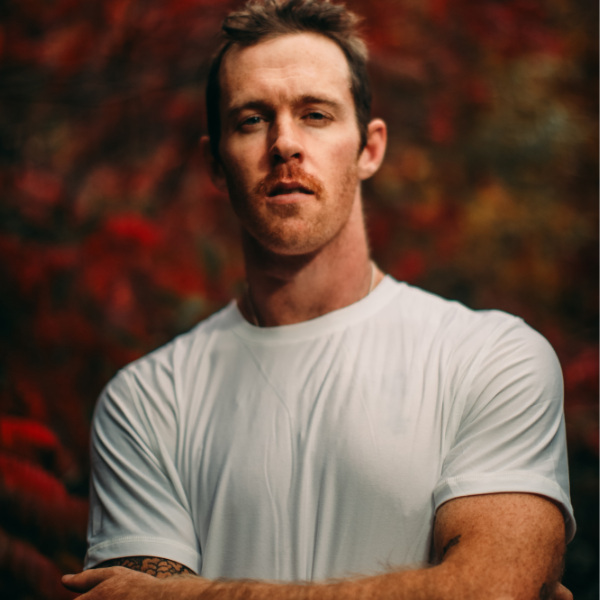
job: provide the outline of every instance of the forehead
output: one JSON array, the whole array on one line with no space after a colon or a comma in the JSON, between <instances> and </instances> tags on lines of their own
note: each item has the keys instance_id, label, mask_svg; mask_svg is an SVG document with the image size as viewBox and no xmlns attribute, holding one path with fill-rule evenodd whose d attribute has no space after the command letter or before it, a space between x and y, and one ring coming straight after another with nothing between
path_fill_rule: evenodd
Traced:
<instances>
[{"instance_id":1,"label":"forehead","mask_svg":"<svg viewBox=\"0 0 600 600\"><path fill-rule=\"evenodd\" d=\"M350 86L350 70L344 53L336 43L322 35L309 33L283 35L248 47L234 46L226 53L220 69L220 78L221 100L225 106L239 105L247 101L260 100L262 96L274 99L284 99L291 96L302 95L318 96L324 94L335 97L341 101L352 101Z\"/></svg>"}]
</instances>

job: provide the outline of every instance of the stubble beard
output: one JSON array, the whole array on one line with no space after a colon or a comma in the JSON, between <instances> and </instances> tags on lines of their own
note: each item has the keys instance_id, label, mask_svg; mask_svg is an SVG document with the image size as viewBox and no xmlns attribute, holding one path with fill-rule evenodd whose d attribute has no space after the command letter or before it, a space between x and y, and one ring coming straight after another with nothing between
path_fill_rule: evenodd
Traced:
<instances>
[{"instance_id":1,"label":"stubble beard","mask_svg":"<svg viewBox=\"0 0 600 600\"><path fill-rule=\"evenodd\" d=\"M269 251L286 255L299 255L315 252L335 239L348 221L352 208L358 183L358 174L357 165L351 165L343 175L338 189L333 197L318 178L306 172L296 163L286 163L277 166L249 192L245 190L241 178L232 173L228 178L228 189L233 208L241 222L243 228L262 246ZM314 192L314 196L308 198L306 202L282 203L268 202L268 192L282 179L295 181Z\"/></svg>"}]
</instances>

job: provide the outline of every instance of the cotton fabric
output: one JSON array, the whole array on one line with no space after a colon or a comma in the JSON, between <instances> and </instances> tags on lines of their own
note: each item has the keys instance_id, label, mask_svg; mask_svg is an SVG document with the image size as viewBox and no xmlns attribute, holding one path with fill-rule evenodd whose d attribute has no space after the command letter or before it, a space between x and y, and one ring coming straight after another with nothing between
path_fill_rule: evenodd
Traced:
<instances>
[{"instance_id":1,"label":"cotton fabric","mask_svg":"<svg viewBox=\"0 0 600 600\"><path fill-rule=\"evenodd\" d=\"M460 496L499 492L529 492L549 497L562 506L569 540L575 528L569 493L560 365L548 342L520 319L498 311L476 311L386 277L369 296L354 304L304 323L261 329L246 322L234 302L187 333L120 371L103 391L93 422L91 504L85 569L116 556L154 555L180 562L205 577L312 580L380 572L390 567L422 564L428 560L435 510L444 502Z\"/></svg>"}]
</instances>

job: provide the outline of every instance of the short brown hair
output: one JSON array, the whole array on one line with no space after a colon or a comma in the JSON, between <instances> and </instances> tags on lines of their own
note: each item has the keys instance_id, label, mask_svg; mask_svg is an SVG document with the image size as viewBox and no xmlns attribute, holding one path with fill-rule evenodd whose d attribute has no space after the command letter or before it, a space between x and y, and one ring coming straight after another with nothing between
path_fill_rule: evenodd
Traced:
<instances>
[{"instance_id":1,"label":"short brown hair","mask_svg":"<svg viewBox=\"0 0 600 600\"><path fill-rule=\"evenodd\" d=\"M206 92L207 123L213 157L218 159L221 129L219 107L220 98L219 75L220 66L227 51L232 45L249 46L256 44L263 40L275 38L281 35L307 32L320 34L334 41L343 51L349 65L351 89L360 136L360 151L364 148L367 138L367 130L371 115L371 92L366 65L368 56L366 47L357 30L358 17L346 9L344 5L334 4L326 0L264 0L260 2L251 0L241 9L230 13L223 22L221 31L222 43L213 60L209 71Z\"/></svg>"}]
</instances>

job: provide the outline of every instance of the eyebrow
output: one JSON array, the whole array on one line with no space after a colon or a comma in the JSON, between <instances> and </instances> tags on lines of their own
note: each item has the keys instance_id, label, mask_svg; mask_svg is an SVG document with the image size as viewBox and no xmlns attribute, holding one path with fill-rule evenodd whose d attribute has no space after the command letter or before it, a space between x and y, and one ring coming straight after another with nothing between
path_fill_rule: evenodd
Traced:
<instances>
[{"instance_id":1,"label":"eyebrow","mask_svg":"<svg viewBox=\"0 0 600 600\"><path fill-rule=\"evenodd\" d=\"M337 101L330 98L321 97L310 95L303 95L294 103L299 106L306 104L320 104L328 106L333 109L339 109L343 108L342 104Z\"/></svg>"},{"instance_id":2,"label":"eyebrow","mask_svg":"<svg viewBox=\"0 0 600 600\"><path fill-rule=\"evenodd\" d=\"M293 100L292 104L296 107L300 107L309 104L317 104L327 106L333 110L342 110L343 106L339 101L329 98L311 95L303 95ZM232 107L227 111L227 118L232 118L243 110L260 109L272 110L272 105L262 100L251 100Z\"/></svg>"}]
</instances>

